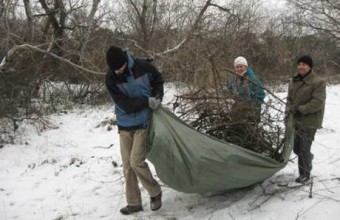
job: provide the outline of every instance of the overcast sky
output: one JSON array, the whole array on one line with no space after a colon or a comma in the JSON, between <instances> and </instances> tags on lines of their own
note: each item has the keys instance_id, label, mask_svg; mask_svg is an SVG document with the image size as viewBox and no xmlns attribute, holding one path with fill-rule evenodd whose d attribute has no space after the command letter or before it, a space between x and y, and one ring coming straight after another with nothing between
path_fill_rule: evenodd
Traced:
<instances>
[{"instance_id":1,"label":"overcast sky","mask_svg":"<svg viewBox=\"0 0 340 220\"><path fill-rule=\"evenodd\" d=\"M287 0L262 0L264 5L270 7L277 8L281 8L285 7L286 1Z\"/></svg>"}]
</instances>

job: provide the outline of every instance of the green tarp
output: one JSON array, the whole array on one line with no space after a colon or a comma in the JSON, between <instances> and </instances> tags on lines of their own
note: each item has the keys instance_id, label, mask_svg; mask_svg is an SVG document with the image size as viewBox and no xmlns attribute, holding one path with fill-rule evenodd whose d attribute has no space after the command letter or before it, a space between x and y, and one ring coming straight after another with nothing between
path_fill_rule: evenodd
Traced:
<instances>
[{"instance_id":1,"label":"green tarp","mask_svg":"<svg viewBox=\"0 0 340 220\"><path fill-rule=\"evenodd\" d=\"M283 155L283 161L279 162L273 159L227 142L222 141L204 134L198 132L186 124L169 111L163 108L160 108L153 112L147 135L147 158L154 164L158 177L168 186L178 191L190 193L201 193L214 192L246 187L262 181L274 174L285 166L292 150L293 134L291 119L287 130L286 131L285 148Z\"/></svg>"}]
</instances>

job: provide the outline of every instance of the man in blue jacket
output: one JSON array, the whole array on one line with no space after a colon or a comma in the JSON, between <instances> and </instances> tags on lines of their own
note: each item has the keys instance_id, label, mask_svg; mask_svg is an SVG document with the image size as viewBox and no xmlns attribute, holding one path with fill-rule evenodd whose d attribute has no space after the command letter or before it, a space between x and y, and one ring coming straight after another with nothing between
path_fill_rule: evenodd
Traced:
<instances>
[{"instance_id":1,"label":"man in blue jacket","mask_svg":"<svg viewBox=\"0 0 340 220\"><path fill-rule=\"evenodd\" d=\"M119 211L123 214L129 214L143 210L142 204L141 193L138 184L138 178L144 187L148 192L150 196L150 206L153 211L158 210L162 204L161 199L162 195L161 188L158 182L154 179L146 161L146 128L147 128L151 111L157 109L161 103L163 95L163 80L159 72L149 61L140 59L135 59L128 53L120 48L115 46L111 46L106 53L107 62L109 69L106 74L105 83L114 103L120 141L121 156L123 163L123 171L126 182L125 186L127 206L124 207Z\"/></svg>"}]
</instances>

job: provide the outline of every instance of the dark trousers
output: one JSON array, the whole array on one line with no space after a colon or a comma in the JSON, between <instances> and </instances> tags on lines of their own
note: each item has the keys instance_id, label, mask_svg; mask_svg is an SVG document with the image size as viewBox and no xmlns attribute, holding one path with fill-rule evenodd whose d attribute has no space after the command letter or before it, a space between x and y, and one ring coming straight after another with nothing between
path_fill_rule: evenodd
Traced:
<instances>
[{"instance_id":1,"label":"dark trousers","mask_svg":"<svg viewBox=\"0 0 340 220\"><path fill-rule=\"evenodd\" d=\"M310 177L310 175L312 168L312 161L314 156L311 152L311 146L315 136L316 130L314 129L308 129L304 130L296 130L295 133L294 146L293 150L294 152L298 157L298 162L299 172L300 176Z\"/></svg>"}]
</instances>

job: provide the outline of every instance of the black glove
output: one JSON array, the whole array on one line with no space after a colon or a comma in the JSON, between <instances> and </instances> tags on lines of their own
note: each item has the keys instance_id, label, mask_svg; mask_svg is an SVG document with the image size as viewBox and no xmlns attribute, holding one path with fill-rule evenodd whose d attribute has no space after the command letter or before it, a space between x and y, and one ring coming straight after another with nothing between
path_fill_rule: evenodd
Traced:
<instances>
[{"instance_id":1,"label":"black glove","mask_svg":"<svg viewBox=\"0 0 340 220\"><path fill-rule=\"evenodd\" d=\"M295 115L297 112L298 114L298 106L292 106L290 107L289 108L287 112L286 110L286 115L290 115L288 114Z\"/></svg>"},{"instance_id":2,"label":"black glove","mask_svg":"<svg viewBox=\"0 0 340 220\"><path fill-rule=\"evenodd\" d=\"M293 106L292 112L291 113L295 116L300 116L303 114L298 110L299 108L298 107L300 106Z\"/></svg>"},{"instance_id":3,"label":"black glove","mask_svg":"<svg viewBox=\"0 0 340 220\"><path fill-rule=\"evenodd\" d=\"M161 103L161 99L160 99L153 97L149 97L148 102L149 100L149 107L154 110L158 108L159 107Z\"/></svg>"}]
</instances>

